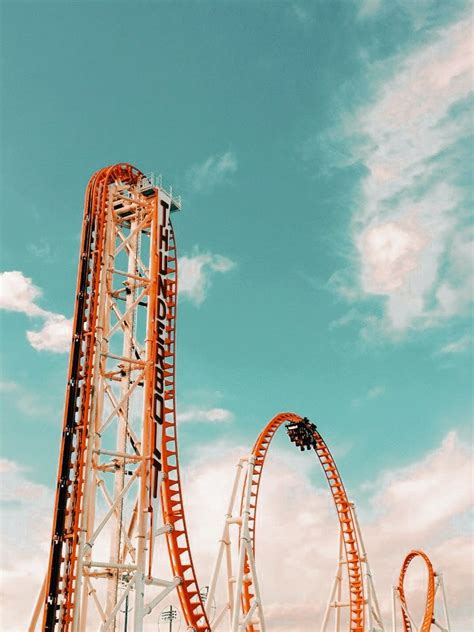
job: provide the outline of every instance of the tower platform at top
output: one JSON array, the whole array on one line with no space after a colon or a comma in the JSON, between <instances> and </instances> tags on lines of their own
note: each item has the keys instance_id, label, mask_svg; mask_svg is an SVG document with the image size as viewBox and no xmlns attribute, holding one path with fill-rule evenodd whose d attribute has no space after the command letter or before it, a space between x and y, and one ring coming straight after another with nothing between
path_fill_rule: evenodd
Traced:
<instances>
[{"instance_id":1,"label":"tower platform at top","mask_svg":"<svg viewBox=\"0 0 474 632\"><path fill-rule=\"evenodd\" d=\"M151 173L144 176L140 181L138 185L139 190L144 196L153 195L155 189L158 189L164 193L171 201L170 208L171 212L181 211L182 205L182 201L181 196L176 194L173 190L173 187L164 181L163 176L160 174Z\"/></svg>"}]
</instances>

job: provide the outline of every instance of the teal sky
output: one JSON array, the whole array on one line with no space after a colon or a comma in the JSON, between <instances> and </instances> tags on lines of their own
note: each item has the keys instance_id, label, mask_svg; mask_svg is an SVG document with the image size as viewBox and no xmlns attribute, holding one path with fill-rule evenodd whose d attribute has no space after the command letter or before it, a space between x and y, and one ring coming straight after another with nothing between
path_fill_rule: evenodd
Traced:
<instances>
[{"instance_id":1,"label":"teal sky","mask_svg":"<svg viewBox=\"0 0 474 632\"><path fill-rule=\"evenodd\" d=\"M390 619L390 590L405 553L413 547L425 549L445 577L453 630L472 631L472 471L472 290L474 277L472 210L474 27L472 3L458 0L180 1L0 1L0 185L2 212L0 263L0 476L0 593L2 626L10 632L24 631L46 565L66 381L68 324L72 315L85 187L91 174L105 165L128 161L144 172L160 173L183 195L183 211L173 217L180 259L177 364L178 419L185 502L193 554L201 583L208 582L236 458L252 445L265 422L280 411L295 411L314 420L334 453L351 498L356 502L386 624ZM314 455L297 453L281 432L262 487L259 533L258 563L269 627L273 632L309 632L321 618L335 560L335 520ZM285 556L295 525L307 535Z\"/></svg>"},{"instance_id":2,"label":"teal sky","mask_svg":"<svg viewBox=\"0 0 474 632\"><path fill-rule=\"evenodd\" d=\"M472 407L472 368L468 245L469 162L472 158L470 103L465 81L460 24L468 20L468 5L461 2L324 2L2 2L1 129L2 271L19 271L43 292L36 304L49 312L72 316L84 188L91 173L105 165L126 160L145 172L160 172L183 194L183 210L174 220L180 255L203 262L204 294L199 297L192 285L180 300L178 343L178 403L184 414L223 408L229 421L183 423L179 434L185 460L216 439L250 446L265 421L281 410L296 411L313 419L336 454L346 482L355 489L387 469L407 464L439 445L450 429L468 437ZM43 319L7 308L1 312L2 455L30 468L33 479L50 486L54 485L68 354L32 348L25 331L40 331ZM438 59L453 60L428 82L418 69Z\"/></svg>"}]
</instances>

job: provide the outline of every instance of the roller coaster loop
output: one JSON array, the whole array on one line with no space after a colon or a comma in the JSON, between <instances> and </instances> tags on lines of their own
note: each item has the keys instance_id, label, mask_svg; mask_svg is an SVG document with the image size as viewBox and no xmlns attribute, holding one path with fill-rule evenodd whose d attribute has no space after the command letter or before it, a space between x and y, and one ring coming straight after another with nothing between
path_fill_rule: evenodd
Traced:
<instances>
[{"instance_id":1,"label":"roller coaster loop","mask_svg":"<svg viewBox=\"0 0 474 632\"><path fill-rule=\"evenodd\" d=\"M413 550L406 555L402 565L397 586L394 590L393 611L393 629L396 630L397 621L396 616L396 601L398 600L401 612L403 632L429 632L435 627L444 632L449 632L450 628L446 597L442 575L434 570L430 559L427 554L420 550ZM405 581L408 568L413 560L417 558L423 560L427 570L426 598L422 622L419 629L414 622L413 617L408 608L405 590ZM441 598L443 617L443 623L435 618L435 608L436 598L439 594Z\"/></svg>"},{"instance_id":2,"label":"roller coaster loop","mask_svg":"<svg viewBox=\"0 0 474 632\"><path fill-rule=\"evenodd\" d=\"M343 604L336 597L330 605L336 608L336 629L339 629L339 608L347 605L349 609L349 632L364 632L366 615L371 621L371 630L383 630L378 604L359 528L352 504L349 500L333 457L314 424L307 419L293 413L281 413L273 418L265 427L259 436L250 455L240 460L227 512L222 536L209 590L209 603L214 596L224 558L227 571L227 602L222 609L218 609L213 624L214 630L228 612L231 632L265 632L266 628L255 560L256 520L261 479L268 450L275 434L282 425L289 422L287 429L290 440L303 450L312 448L316 453L328 482L338 517L349 591L349 604ZM239 526L239 553L235 579L232 567L230 527L233 523ZM236 510L236 500L240 474L245 467L246 471L240 502L240 508ZM323 629L327 622L326 614Z\"/></svg>"}]
</instances>

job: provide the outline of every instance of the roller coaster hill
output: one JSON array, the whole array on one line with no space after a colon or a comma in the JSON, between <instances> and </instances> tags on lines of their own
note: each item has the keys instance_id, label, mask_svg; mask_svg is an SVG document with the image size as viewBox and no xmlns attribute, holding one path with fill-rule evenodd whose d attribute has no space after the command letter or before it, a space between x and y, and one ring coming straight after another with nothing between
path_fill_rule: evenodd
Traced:
<instances>
[{"instance_id":1,"label":"roller coaster hill","mask_svg":"<svg viewBox=\"0 0 474 632\"><path fill-rule=\"evenodd\" d=\"M63 422L47 570L33 608L29 631L58 632L140 632L157 629L159 613L168 598L177 597L188 632L264 632L268 630L257 569L256 531L261 482L267 455L277 430L285 426L290 442L299 450L313 452L323 472L333 503L340 533L335 578L328 582L328 602L321 621L315 621L311 631L380 632L385 628L355 506L349 498L333 456L315 424L307 418L291 412L279 413L263 426L251 451L239 459L227 507L223 509L223 523L214 566L206 591L199 585L189 540L181 478L176 407L176 337L178 280L178 255L171 217L181 209L181 198L158 177L146 176L130 164L121 163L98 170L91 178L86 189ZM419 632L450 629L442 576L435 572L428 557L421 551L412 551L404 561L398 585L392 591L392 631ZM407 603L404 585L408 564L417 557L423 560L428 570L425 611L421 624L416 624Z\"/></svg>"}]
</instances>

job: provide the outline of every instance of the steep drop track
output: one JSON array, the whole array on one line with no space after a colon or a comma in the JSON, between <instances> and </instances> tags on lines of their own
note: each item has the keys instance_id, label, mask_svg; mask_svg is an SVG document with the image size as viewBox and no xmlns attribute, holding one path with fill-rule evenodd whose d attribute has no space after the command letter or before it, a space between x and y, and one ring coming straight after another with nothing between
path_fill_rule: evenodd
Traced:
<instances>
[{"instance_id":1,"label":"steep drop track","mask_svg":"<svg viewBox=\"0 0 474 632\"><path fill-rule=\"evenodd\" d=\"M97 349L97 326L100 309L102 267L106 265L104 249L107 222L111 221L110 186L115 185L135 187L144 177L142 173L129 164L118 164L100 170L92 176L86 191L82 234L73 325L73 335L69 363L62 437L61 441L51 544L43 611L43 631L71 632L74 618L79 616L75 609L77 599L78 550L81 514L84 510L84 482L86 475L87 452L91 449L88 433L94 396L93 388ZM184 512L179 469L176 420L175 385L175 355L177 280L177 259L172 222L168 220L169 241L165 260L158 261L158 278L151 280L147 296L149 305L156 300L156 284L166 282L166 326L164 346L164 407L162 425L161 455L151 439L149 454L144 454L139 476L146 477L148 489L156 491L157 471L162 469L161 499L164 523L168 528L166 535L172 571L180 580L177 590L187 625L198 632L206 632L210 629L200 595L191 555ZM156 411L158 405L156 391L156 364L148 364L145 377L144 391L150 393L150 410ZM151 226L157 227L159 190L155 189L150 202L142 196L144 208L150 208Z\"/></svg>"}]
</instances>

